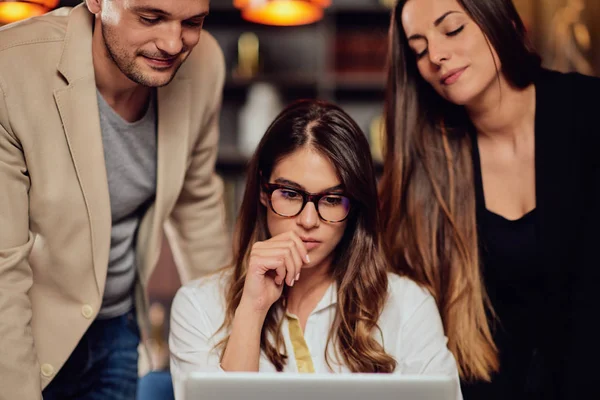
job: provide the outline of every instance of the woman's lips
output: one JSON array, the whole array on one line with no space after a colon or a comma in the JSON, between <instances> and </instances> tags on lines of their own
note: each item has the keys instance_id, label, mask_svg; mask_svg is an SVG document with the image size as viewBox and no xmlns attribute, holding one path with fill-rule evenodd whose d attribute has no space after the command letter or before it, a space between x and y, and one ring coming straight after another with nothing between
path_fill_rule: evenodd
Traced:
<instances>
[{"instance_id":1,"label":"woman's lips","mask_svg":"<svg viewBox=\"0 0 600 400\"><path fill-rule=\"evenodd\" d=\"M461 76L466 69L468 67L464 67L462 68L461 68L450 71L442 77L441 82L444 85L450 85L456 82Z\"/></svg>"},{"instance_id":2,"label":"woman's lips","mask_svg":"<svg viewBox=\"0 0 600 400\"><path fill-rule=\"evenodd\" d=\"M309 251L317 247L321 244L321 242L313 240L303 240L303 242L307 250Z\"/></svg>"}]
</instances>

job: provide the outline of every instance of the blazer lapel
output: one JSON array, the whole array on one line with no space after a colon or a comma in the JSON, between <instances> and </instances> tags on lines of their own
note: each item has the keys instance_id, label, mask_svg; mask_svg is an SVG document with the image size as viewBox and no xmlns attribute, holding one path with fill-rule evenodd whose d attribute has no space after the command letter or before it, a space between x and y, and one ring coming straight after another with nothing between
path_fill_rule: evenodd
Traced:
<instances>
[{"instance_id":1,"label":"blazer lapel","mask_svg":"<svg viewBox=\"0 0 600 400\"><path fill-rule=\"evenodd\" d=\"M64 89L55 91L55 99L62 121L66 138L87 208L91 234L92 254L98 292L102 294L105 281L110 247L111 227L110 199L108 189L102 140L98 114L98 110L94 79L80 80Z\"/></svg>"},{"instance_id":2,"label":"blazer lapel","mask_svg":"<svg viewBox=\"0 0 600 400\"><path fill-rule=\"evenodd\" d=\"M81 5L73 9L67 30L67 35L58 69L68 83L66 87L55 91L54 96L63 125L64 131L87 208L90 228L92 259L99 295L103 294L110 249L111 225L110 203L98 109L91 49L92 35L92 15Z\"/></svg>"},{"instance_id":3,"label":"blazer lapel","mask_svg":"<svg viewBox=\"0 0 600 400\"><path fill-rule=\"evenodd\" d=\"M190 82L188 78L176 76L170 84L158 89L158 136L157 185L155 205L152 209L151 224L148 237L142 242L147 251L140 252L142 269L141 274L142 281L147 282L157 261L160 251L162 235L162 224L165 220L167 212L172 209L180 192L181 184L184 179L189 156L189 133L191 98Z\"/></svg>"}]
</instances>

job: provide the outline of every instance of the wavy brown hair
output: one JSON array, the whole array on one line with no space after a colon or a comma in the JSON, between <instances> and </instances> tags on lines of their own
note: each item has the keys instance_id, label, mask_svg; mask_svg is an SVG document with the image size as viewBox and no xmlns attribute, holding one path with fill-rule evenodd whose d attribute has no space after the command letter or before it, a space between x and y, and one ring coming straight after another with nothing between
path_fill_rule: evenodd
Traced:
<instances>
[{"instance_id":1,"label":"wavy brown hair","mask_svg":"<svg viewBox=\"0 0 600 400\"><path fill-rule=\"evenodd\" d=\"M471 142L472 126L463 107L454 105L441 98L418 72L416 57L410 48L401 23L401 13L407 0L399 0L392 14L389 35L390 44L385 114L386 118L384 148L384 172L381 179L380 192L384 236L383 245L392 266L399 273L410 277L428 288L435 298L441 314L450 349L456 358L461 378L465 380L491 380L491 374L499 368L497 349L493 340L491 323L494 319L494 313L486 293L480 269ZM523 88L532 83L541 62L527 39L523 24L511 0L457 0L485 34L491 49L495 49L502 66L500 71L513 86Z\"/></svg>"},{"instance_id":2,"label":"wavy brown hair","mask_svg":"<svg viewBox=\"0 0 600 400\"><path fill-rule=\"evenodd\" d=\"M364 134L354 121L339 107L325 102L304 100L293 103L280 113L266 132L248 166L246 188L236 226L233 269L226 293L226 317L222 329L229 330L241 299L250 251L255 242L269 239L266 217L267 209L260 201L261 179L270 177L273 168L281 159L302 148L310 147L331 161L336 169L345 193L352 201L351 211L343 237L335 250L331 273L338 287L338 300L335 320L329 333L325 353L327 364L331 368L328 346L333 343L336 363L343 362L352 372L393 372L396 366L395 359L386 353L383 346L374 338L374 334L380 332L377 322L387 299L388 292L387 265L384 258L378 249L379 224L376 179L368 143ZM282 371L287 359L281 331L282 311L285 306L285 290L282 298L271 307L263 325L261 337L261 349L278 371ZM228 341L228 337L217 345L221 347L223 353Z\"/></svg>"}]
</instances>

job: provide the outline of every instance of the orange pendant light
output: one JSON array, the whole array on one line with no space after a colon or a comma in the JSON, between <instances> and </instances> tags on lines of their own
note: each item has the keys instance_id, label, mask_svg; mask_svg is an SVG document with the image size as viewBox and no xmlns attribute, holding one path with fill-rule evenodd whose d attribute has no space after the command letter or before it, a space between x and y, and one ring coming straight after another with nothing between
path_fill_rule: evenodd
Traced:
<instances>
[{"instance_id":1,"label":"orange pendant light","mask_svg":"<svg viewBox=\"0 0 600 400\"><path fill-rule=\"evenodd\" d=\"M303 25L313 23L323 18L323 9L331 5L331 0L234 0L234 6L241 9L242 18L249 21L266 25L285 26L290 26Z\"/></svg>"},{"instance_id":2,"label":"orange pendant light","mask_svg":"<svg viewBox=\"0 0 600 400\"><path fill-rule=\"evenodd\" d=\"M254 5L256 7L268 2L268 0L234 0L233 3L236 8L241 9ZM322 8L328 8L331 4L331 0L309 0L308 2L321 7Z\"/></svg>"},{"instance_id":3,"label":"orange pendant light","mask_svg":"<svg viewBox=\"0 0 600 400\"><path fill-rule=\"evenodd\" d=\"M60 0L28 0L24 1L6 0L0 0L0 25L11 23L31 17L41 15L49 11L58 6Z\"/></svg>"}]
</instances>

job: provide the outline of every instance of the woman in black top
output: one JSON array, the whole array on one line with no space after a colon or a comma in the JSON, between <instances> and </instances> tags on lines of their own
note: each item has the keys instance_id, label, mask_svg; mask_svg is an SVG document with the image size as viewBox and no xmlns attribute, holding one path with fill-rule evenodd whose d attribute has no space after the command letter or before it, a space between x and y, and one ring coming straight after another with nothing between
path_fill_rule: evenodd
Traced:
<instances>
[{"instance_id":1,"label":"woman in black top","mask_svg":"<svg viewBox=\"0 0 600 400\"><path fill-rule=\"evenodd\" d=\"M522 22L511 0L399 0L393 13L390 32L391 49L386 114L386 152L381 188L385 248L395 267L428 287L438 301L450 347L458 361L465 399L571 399L594 387L600 354L594 318L600 311L595 282L600 282L595 251L600 220L599 126L595 116L600 114L600 79L575 74L562 74L540 68L540 60L528 42Z\"/></svg>"}]
</instances>

